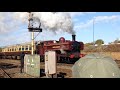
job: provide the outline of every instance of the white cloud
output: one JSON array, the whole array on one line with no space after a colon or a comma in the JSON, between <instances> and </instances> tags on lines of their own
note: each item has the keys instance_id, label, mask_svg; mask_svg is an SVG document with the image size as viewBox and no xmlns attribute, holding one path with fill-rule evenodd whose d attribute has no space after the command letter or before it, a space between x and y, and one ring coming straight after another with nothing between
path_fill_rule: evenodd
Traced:
<instances>
[{"instance_id":1,"label":"white cloud","mask_svg":"<svg viewBox=\"0 0 120 90\"><path fill-rule=\"evenodd\" d=\"M26 12L21 12L23 13L19 12L14 12L12 17L13 17L14 20L18 21L22 21L22 23L27 23L28 21L28 13Z\"/></svg>"},{"instance_id":2,"label":"white cloud","mask_svg":"<svg viewBox=\"0 0 120 90\"><path fill-rule=\"evenodd\" d=\"M120 19L120 15L113 15L111 16L98 16L94 18L95 22L101 22L102 21L107 22L112 21L112 22Z\"/></svg>"},{"instance_id":3,"label":"white cloud","mask_svg":"<svg viewBox=\"0 0 120 90\"><path fill-rule=\"evenodd\" d=\"M71 17L79 16L87 14L95 14L97 12L67 12L70 13Z\"/></svg>"},{"instance_id":4,"label":"white cloud","mask_svg":"<svg viewBox=\"0 0 120 90\"><path fill-rule=\"evenodd\" d=\"M18 30L18 29L20 26L25 24L26 22L25 23L27 16L27 14L23 12L24 13L18 12L0 12L0 34L6 33L11 31L14 30Z\"/></svg>"},{"instance_id":5,"label":"white cloud","mask_svg":"<svg viewBox=\"0 0 120 90\"><path fill-rule=\"evenodd\" d=\"M106 23L118 21L120 20L120 15L113 15L111 16L98 16L94 17L90 20L89 20L85 23L82 22L81 24L81 22L75 25L75 29L79 29L88 28L90 25L91 27L93 23L93 19L95 24L98 23Z\"/></svg>"},{"instance_id":6,"label":"white cloud","mask_svg":"<svg viewBox=\"0 0 120 90\"><path fill-rule=\"evenodd\" d=\"M1 41L0 46L2 46L11 45L25 43L26 42L30 42L31 40L31 36L30 35L32 34L28 33L30 32L24 31L20 33L19 33L15 35L16 34L5 34L3 38L3 36L0 36L0 43Z\"/></svg>"}]
</instances>

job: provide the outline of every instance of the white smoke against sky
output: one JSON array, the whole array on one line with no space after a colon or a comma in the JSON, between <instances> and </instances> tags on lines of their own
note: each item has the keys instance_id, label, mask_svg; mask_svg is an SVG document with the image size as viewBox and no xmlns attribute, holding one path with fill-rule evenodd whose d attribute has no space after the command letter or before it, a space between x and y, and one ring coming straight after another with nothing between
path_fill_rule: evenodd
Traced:
<instances>
[{"instance_id":1,"label":"white smoke against sky","mask_svg":"<svg viewBox=\"0 0 120 90\"><path fill-rule=\"evenodd\" d=\"M42 26L45 30L49 30L55 32L60 31L67 32L71 34L75 34L75 31L73 29L73 23L71 17L69 13L61 12L51 13L53 12L34 12L34 16L39 18L41 22Z\"/></svg>"},{"instance_id":2,"label":"white smoke against sky","mask_svg":"<svg viewBox=\"0 0 120 90\"><path fill-rule=\"evenodd\" d=\"M29 30L27 29L28 25L28 21L29 13L27 12L0 12L0 37L1 35L0 40L0 42L4 44L1 45L6 45L14 43L21 43L26 41L30 41L28 40L31 39L26 37L30 37L30 33L26 30ZM69 32L67 33L73 34L75 33L73 29L73 23L71 17L69 13L61 12L54 13L52 12L32 12L34 13L34 17L35 17L39 18L43 28L42 29L48 33L53 32L55 32L57 35L60 31L64 33L65 32ZM22 30L24 29L25 31L21 33L20 33L17 34L17 32ZM29 34L25 35L24 36L23 34L27 33L28 32ZM12 34L14 33L16 32L17 35L16 35ZM22 33L22 35L22 37L21 35ZM42 36L42 33L41 34Z\"/></svg>"},{"instance_id":3,"label":"white smoke against sky","mask_svg":"<svg viewBox=\"0 0 120 90\"><path fill-rule=\"evenodd\" d=\"M49 12L32 12L34 13L34 17L38 17L39 18L41 23L44 30L46 30L54 32L62 31L63 32L67 32L71 34L73 34L76 32L73 29L73 24L70 14L65 12L59 12L55 13ZM13 30L18 30L15 28L19 28L23 26L21 25L26 25L27 27L28 23L28 16L29 16L28 12L0 12L0 33L10 32L8 31Z\"/></svg>"}]
</instances>

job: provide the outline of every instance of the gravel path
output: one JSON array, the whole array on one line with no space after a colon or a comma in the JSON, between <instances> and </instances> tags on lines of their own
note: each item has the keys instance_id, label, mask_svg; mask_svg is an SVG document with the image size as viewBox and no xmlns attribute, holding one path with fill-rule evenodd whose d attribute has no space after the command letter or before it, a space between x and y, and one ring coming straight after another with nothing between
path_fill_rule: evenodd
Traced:
<instances>
[{"instance_id":1,"label":"gravel path","mask_svg":"<svg viewBox=\"0 0 120 90\"><path fill-rule=\"evenodd\" d=\"M20 61L18 60L6 60L8 59L4 60L0 59L0 67L1 67L13 78L36 78L24 73L20 73ZM57 65L57 74L61 74L60 73L64 74L64 78L72 78L72 69L71 71L73 64L69 64L59 63ZM41 61L40 66L41 71L45 72L44 71L45 66L43 62L42 63ZM120 60L115 60L119 67L120 67ZM42 75L41 76L40 78L46 78L44 74ZM0 71L1 79L2 77L2 72Z\"/></svg>"}]
</instances>

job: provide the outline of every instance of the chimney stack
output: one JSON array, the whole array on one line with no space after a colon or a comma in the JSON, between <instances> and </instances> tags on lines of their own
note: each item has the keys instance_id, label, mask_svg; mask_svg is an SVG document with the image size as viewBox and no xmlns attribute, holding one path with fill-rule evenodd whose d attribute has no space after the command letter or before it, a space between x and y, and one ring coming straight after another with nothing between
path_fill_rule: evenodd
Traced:
<instances>
[{"instance_id":1,"label":"chimney stack","mask_svg":"<svg viewBox=\"0 0 120 90\"><path fill-rule=\"evenodd\" d=\"M75 39L76 35L72 35L72 41L76 41L76 37Z\"/></svg>"}]
</instances>

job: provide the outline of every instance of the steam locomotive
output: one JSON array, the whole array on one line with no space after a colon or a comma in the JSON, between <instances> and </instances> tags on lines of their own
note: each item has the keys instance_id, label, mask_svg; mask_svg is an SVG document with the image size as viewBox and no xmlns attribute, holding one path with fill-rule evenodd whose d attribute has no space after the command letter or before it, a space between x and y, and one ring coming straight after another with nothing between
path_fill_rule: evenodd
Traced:
<instances>
[{"instance_id":1,"label":"steam locomotive","mask_svg":"<svg viewBox=\"0 0 120 90\"><path fill-rule=\"evenodd\" d=\"M65 38L63 37L60 38L59 41L53 40L46 41L36 42L35 45L35 54L41 55L40 56L40 60L41 62L44 61L45 56L44 58L44 56L46 51L52 51L50 50L54 51L52 50L56 51L57 57L57 62L72 63L76 61L80 58L84 56L85 55L81 54L81 50L85 49L84 48L84 46L83 42L79 42L75 40L76 35L72 35L72 40L65 40ZM25 54L31 54L31 48L30 43L28 46L28 44L26 45L18 45L11 48L8 47L3 49L1 53L0 54L0 58L18 59L20 56L21 52L25 52Z\"/></svg>"},{"instance_id":2,"label":"steam locomotive","mask_svg":"<svg viewBox=\"0 0 120 90\"><path fill-rule=\"evenodd\" d=\"M37 49L36 50L37 54L39 54L41 58L41 61L44 61L44 57L45 51L49 51L52 50L56 51L57 55L57 60L58 62L62 62L69 63L77 61L79 58L84 56L85 55L81 54L81 50L85 49L84 48L84 46L83 42L79 42L75 40L76 35L72 35L72 41L68 40L64 40L66 39L63 37L60 38L59 41L45 41L38 44L36 46Z\"/></svg>"}]
</instances>

